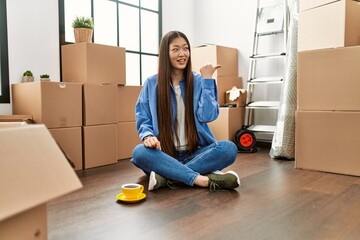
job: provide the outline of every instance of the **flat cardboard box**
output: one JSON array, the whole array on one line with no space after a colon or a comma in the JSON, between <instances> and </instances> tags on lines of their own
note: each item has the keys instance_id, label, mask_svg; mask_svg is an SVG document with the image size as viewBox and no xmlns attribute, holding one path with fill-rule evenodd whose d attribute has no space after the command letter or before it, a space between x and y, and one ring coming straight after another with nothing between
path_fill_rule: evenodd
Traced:
<instances>
[{"instance_id":1,"label":"flat cardboard box","mask_svg":"<svg viewBox=\"0 0 360 240\"><path fill-rule=\"evenodd\" d=\"M234 137L236 132L243 127L244 121L244 117L245 111L244 107L220 107L220 110L218 118L212 122L208 124L212 132L217 140L227 140L234 141Z\"/></svg>"},{"instance_id":2,"label":"flat cardboard box","mask_svg":"<svg viewBox=\"0 0 360 240\"><path fill-rule=\"evenodd\" d=\"M360 131L360 112L338 111L296 111L296 126L295 167L301 169L313 170L351 175L360 176L360 159L359 155Z\"/></svg>"},{"instance_id":3,"label":"flat cardboard box","mask_svg":"<svg viewBox=\"0 0 360 240\"><path fill-rule=\"evenodd\" d=\"M48 128L67 127L75 127L82 126L82 85L75 83L51 82L42 82L39 81L35 82L12 84L12 106L13 114L23 114L32 115L35 123L44 123Z\"/></svg>"},{"instance_id":4,"label":"flat cardboard box","mask_svg":"<svg viewBox=\"0 0 360 240\"><path fill-rule=\"evenodd\" d=\"M141 143L136 127L136 122L134 121L130 121L132 122L122 122L117 124L117 158L118 160L127 159L132 157L132 153L135 146Z\"/></svg>"},{"instance_id":5,"label":"flat cardboard box","mask_svg":"<svg viewBox=\"0 0 360 240\"><path fill-rule=\"evenodd\" d=\"M82 128L80 127L74 127L70 128L61 128L49 129L50 132L53 137L63 151L66 157L70 160L73 165L74 163L74 170L82 170L83 168L82 151Z\"/></svg>"},{"instance_id":6,"label":"flat cardboard box","mask_svg":"<svg viewBox=\"0 0 360 240\"><path fill-rule=\"evenodd\" d=\"M107 125L85 126L83 128L83 137L84 165L84 169L87 169L117 163L116 151L117 143L117 124L109 124Z\"/></svg>"},{"instance_id":7,"label":"flat cardboard box","mask_svg":"<svg viewBox=\"0 0 360 240\"><path fill-rule=\"evenodd\" d=\"M0 122L18 122L33 123L33 119L31 115L0 115Z\"/></svg>"},{"instance_id":8,"label":"flat cardboard box","mask_svg":"<svg viewBox=\"0 0 360 240\"><path fill-rule=\"evenodd\" d=\"M125 48L91 43L75 43L61 46L62 54L62 80L65 82L88 83L113 83L121 85L125 85L126 81Z\"/></svg>"},{"instance_id":9,"label":"flat cardboard box","mask_svg":"<svg viewBox=\"0 0 360 240\"><path fill-rule=\"evenodd\" d=\"M339 110L360 111L360 96L359 92L360 86L360 70L359 66L360 58L360 45L352 47L318 50L302 52L298 53L297 101L297 110Z\"/></svg>"},{"instance_id":10,"label":"flat cardboard box","mask_svg":"<svg viewBox=\"0 0 360 240\"><path fill-rule=\"evenodd\" d=\"M118 101L117 118L117 122L128 122L135 121L135 108L137 100L142 88L142 86L118 86Z\"/></svg>"},{"instance_id":11,"label":"flat cardboard box","mask_svg":"<svg viewBox=\"0 0 360 240\"><path fill-rule=\"evenodd\" d=\"M85 83L83 86L83 125L85 126L98 125L113 124L117 123L117 102L118 104L117 95L117 84L91 84Z\"/></svg>"},{"instance_id":12,"label":"flat cardboard box","mask_svg":"<svg viewBox=\"0 0 360 240\"><path fill-rule=\"evenodd\" d=\"M46 208L46 203L56 198L81 188L82 184L60 149L44 124L32 124L26 126L18 127L0 128L0 154L1 158L0 165L0 191L2 196L0 199L0 235L2 239L47 239Z\"/></svg>"},{"instance_id":13,"label":"flat cardboard box","mask_svg":"<svg viewBox=\"0 0 360 240\"><path fill-rule=\"evenodd\" d=\"M218 102L220 106L224 105L226 102L226 91L227 91L233 88L233 87L240 88L242 87L242 78L238 76L227 76L225 77L217 77L216 80L217 87L218 93Z\"/></svg>"},{"instance_id":14,"label":"flat cardboard box","mask_svg":"<svg viewBox=\"0 0 360 240\"><path fill-rule=\"evenodd\" d=\"M209 44L205 44L191 49L191 55L192 67L193 71L200 73L200 68L205 64L209 63L213 65L220 65L223 66L214 73L214 78L218 77L229 76L238 76L238 49L229 47Z\"/></svg>"},{"instance_id":15,"label":"flat cardboard box","mask_svg":"<svg viewBox=\"0 0 360 240\"><path fill-rule=\"evenodd\" d=\"M299 52L303 51L328 48L344 47L349 46L360 45L359 39L360 33L360 2L352 0L341 0L328 3L324 5L299 12L298 35L298 50Z\"/></svg>"}]
</instances>

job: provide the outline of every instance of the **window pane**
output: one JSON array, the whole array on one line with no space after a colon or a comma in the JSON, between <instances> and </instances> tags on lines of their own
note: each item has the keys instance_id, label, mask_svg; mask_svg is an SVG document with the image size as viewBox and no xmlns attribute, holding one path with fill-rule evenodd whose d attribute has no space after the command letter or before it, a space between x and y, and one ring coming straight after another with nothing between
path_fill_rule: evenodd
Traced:
<instances>
[{"instance_id":1,"label":"window pane","mask_svg":"<svg viewBox=\"0 0 360 240\"><path fill-rule=\"evenodd\" d=\"M64 0L65 18L65 41L68 42L75 42L75 40L72 25L73 20L78 16L92 17L91 16L91 0L75 0L77 1L71 0Z\"/></svg>"},{"instance_id":2,"label":"window pane","mask_svg":"<svg viewBox=\"0 0 360 240\"><path fill-rule=\"evenodd\" d=\"M158 0L141 0L141 7L150 9L156 11L158 11L158 4L159 6Z\"/></svg>"},{"instance_id":3,"label":"window pane","mask_svg":"<svg viewBox=\"0 0 360 240\"><path fill-rule=\"evenodd\" d=\"M116 3L111 1L105 0L95 0L94 3L94 42L96 43L108 45L117 46L117 12Z\"/></svg>"},{"instance_id":4,"label":"window pane","mask_svg":"<svg viewBox=\"0 0 360 240\"><path fill-rule=\"evenodd\" d=\"M157 73L158 63L158 58L159 57L155 56L142 55L142 82L143 84L148 77Z\"/></svg>"},{"instance_id":5,"label":"window pane","mask_svg":"<svg viewBox=\"0 0 360 240\"><path fill-rule=\"evenodd\" d=\"M126 48L126 50L139 51L139 9L137 8L128 6L123 4L119 4L119 46Z\"/></svg>"},{"instance_id":6,"label":"window pane","mask_svg":"<svg viewBox=\"0 0 360 240\"><path fill-rule=\"evenodd\" d=\"M139 54L127 53L126 54L126 85L139 86L140 84L140 59Z\"/></svg>"},{"instance_id":7,"label":"window pane","mask_svg":"<svg viewBox=\"0 0 360 240\"><path fill-rule=\"evenodd\" d=\"M123 2L134 5L139 6L139 0L120 0L120 2Z\"/></svg>"},{"instance_id":8,"label":"window pane","mask_svg":"<svg viewBox=\"0 0 360 240\"><path fill-rule=\"evenodd\" d=\"M158 35L159 31L158 14L151 12L143 10L141 10L141 47L142 52L152 53L157 54L158 52L159 39Z\"/></svg>"}]
</instances>

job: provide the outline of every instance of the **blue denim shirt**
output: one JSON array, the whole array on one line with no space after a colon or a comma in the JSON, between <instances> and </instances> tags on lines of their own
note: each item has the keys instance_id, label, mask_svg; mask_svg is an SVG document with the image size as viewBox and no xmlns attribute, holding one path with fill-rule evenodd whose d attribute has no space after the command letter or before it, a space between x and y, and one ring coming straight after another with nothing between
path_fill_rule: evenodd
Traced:
<instances>
[{"instance_id":1,"label":"blue denim shirt","mask_svg":"<svg viewBox=\"0 0 360 240\"><path fill-rule=\"evenodd\" d=\"M198 137L199 137L200 146L206 146L216 141L215 138L207 124L217 118L219 114L218 95L215 79L203 79L200 74L193 72L194 82L194 114ZM136 114L136 123L139 136L141 140L148 135L153 135L158 137L159 133L158 125L157 112L157 75L153 75L145 81L137 101L135 110ZM174 91L172 88L171 95L171 99L173 122L175 121L176 109L176 100ZM181 93L184 100L185 98L185 81L181 79L180 85Z\"/></svg>"}]
</instances>

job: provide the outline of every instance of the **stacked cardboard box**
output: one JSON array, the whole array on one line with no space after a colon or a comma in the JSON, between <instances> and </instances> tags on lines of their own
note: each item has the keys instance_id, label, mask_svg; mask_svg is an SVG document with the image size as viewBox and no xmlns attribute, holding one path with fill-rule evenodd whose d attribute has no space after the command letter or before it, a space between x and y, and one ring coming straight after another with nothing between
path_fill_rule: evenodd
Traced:
<instances>
[{"instance_id":1,"label":"stacked cardboard box","mask_svg":"<svg viewBox=\"0 0 360 240\"><path fill-rule=\"evenodd\" d=\"M117 141L118 139L117 148L117 158L118 160L130 158L132 157L132 152L135 146L141 143L138 134L136 127L135 112L135 108L136 102L140 93L142 86L118 86L118 91L117 130Z\"/></svg>"},{"instance_id":2,"label":"stacked cardboard box","mask_svg":"<svg viewBox=\"0 0 360 240\"><path fill-rule=\"evenodd\" d=\"M63 195L69 193L82 187L81 183L49 132L43 124L29 124L14 127L0 128L0 154L1 158L0 165L0 191L2 196L0 199L0 239L48 239L47 228L47 202ZM22 122L15 122L20 125Z\"/></svg>"},{"instance_id":3,"label":"stacked cardboard box","mask_svg":"<svg viewBox=\"0 0 360 240\"><path fill-rule=\"evenodd\" d=\"M360 140L360 96L359 92L360 86L360 73L358 65L360 61L360 27L360 5L359 1L344 0L336 1L324 0L320 1L302 0L300 4L299 25L299 34L298 73L296 125L296 153L295 166L299 168L360 176L360 157L357 150ZM333 22L333 26L329 27L329 21Z\"/></svg>"},{"instance_id":4,"label":"stacked cardboard box","mask_svg":"<svg viewBox=\"0 0 360 240\"><path fill-rule=\"evenodd\" d=\"M81 43L62 46L62 67L63 81L68 82L77 82L83 84L83 123L82 127L83 133L83 159L84 164L83 168L86 169L116 163L117 161L117 129L118 91L118 87L122 87L126 84L125 73L125 49L120 47L116 47L90 43Z\"/></svg>"},{"instance_id":5,"label":"stacked cardboard box","mask_svg":"<svg viewBox=\"0 0 360 240\"><path fill-rule=\"evenodd\" d=\"M35 123L41 123L46 125L50 132L56 134L55 139L71 161L75 166L75 170L80 170L83 168L82 159L81 129L82 123L82 85L78 83L39 82L33 82L14 84L12 86L12 106L13 114L27 114L31 115Z\"/></svg>"},{"instance_id":6,"label":"stacked cardboard box","mask_svg":"<svg viewBox=\"0 0 360 240\"><path fill-rule=\"evenodd\" d=\"M219 106L223 106L226 102L226 92L234 87L238 88L242 88L242 79L238 75L238 49L216 45L211 45L207 44L196 47L192 49L192 69L200 74L200 68L205 64L209 63L213 65L219 65L223 66L214 73L214 77L217 83L218 97ZM244 120L244 105L238 106L230 108L224 107L220 107L220 114L217 119L209 124L210 129L218 140L233 140L235 132L242 127Z\"/></svg>"}]
</instances>

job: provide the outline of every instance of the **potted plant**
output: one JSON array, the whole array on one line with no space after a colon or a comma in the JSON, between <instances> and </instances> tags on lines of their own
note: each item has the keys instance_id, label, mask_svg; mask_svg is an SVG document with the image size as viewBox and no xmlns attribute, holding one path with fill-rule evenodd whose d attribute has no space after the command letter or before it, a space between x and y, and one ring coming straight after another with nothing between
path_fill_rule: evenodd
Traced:
<instances>
[{"instance_id":1,"label":"potted plant","mask_svg":"<svg viewBox=\"0 0 360 240\"><path fill-rule=\"evenodd\" d=\"M92 38L94 26L93 18L89 17L80 16L75 18L72 23L72 27L74 28L75 42L75 43L86 42L92 42Z\"/></svg>"},{"instance_id":2,"label":"potted plant","mask_svg":"<svg viewBox=\"0 0 360 240\"><path fill-rule=\"evenodd\" d=\"M42 74L41 76L40 74L40 81L50 81L50 75L46 74Z\"/></svg>"},{"instance_id":3,"label":"potted plant","mask_svg":"<svg viewBox=\"0 0 360 240\"><path fill-rule=\"evenodd\" d=\"M22 82L34 82L34 80L33 73L29 70L27 70L23 73Z\"/></svg>"}]
</instances>

